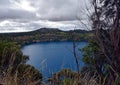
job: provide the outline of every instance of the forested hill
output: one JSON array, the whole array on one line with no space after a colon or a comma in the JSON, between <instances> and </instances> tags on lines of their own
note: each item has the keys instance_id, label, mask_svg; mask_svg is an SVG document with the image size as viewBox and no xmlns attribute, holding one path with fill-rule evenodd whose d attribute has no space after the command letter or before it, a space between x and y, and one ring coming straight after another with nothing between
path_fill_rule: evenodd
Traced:
<instances>
[{"instance_id":1,"label":"forested hill","mask_svg":"<svg viewBox=\"0 0 120 85\"><path fill-rule=\"evenodd\" d=\"M14 41L19 43L20 44L27 44L36 42L40 42L53 41L72 41L73 39L73 33L77 41L85 41L90 37L92 36L92 32L83 30L76 30L72 31L74 30L67 31L63 31L58 29L52 28L42 28L37 30L29 32L12 33L0 33L0 40L10 41Z\"/></svg>"}]
</instances>

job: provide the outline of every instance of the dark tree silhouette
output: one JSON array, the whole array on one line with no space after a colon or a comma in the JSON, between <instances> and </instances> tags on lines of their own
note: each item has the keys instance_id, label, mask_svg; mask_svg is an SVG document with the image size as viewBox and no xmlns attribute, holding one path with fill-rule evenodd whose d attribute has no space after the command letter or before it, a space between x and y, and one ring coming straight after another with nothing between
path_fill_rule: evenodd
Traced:
<instances>
[{"instance_id":1,"label":"dark tree silhouette","mask_svg":"<svg viewBox=\"0 0 120 85\"><path fill-rule=\"evenodd\" d=\"M93 3L94 11L94 12L92 16L91 15L91 19L93 23L93 29L95 32L95 36L97 43L102 51L102 52L106 59L108 63L109 67L109 76L108 83L109 81L108 85L113 85L116 79L120 72L120 0L93 0L92 5Z\"/></svg>"}]
</instances>

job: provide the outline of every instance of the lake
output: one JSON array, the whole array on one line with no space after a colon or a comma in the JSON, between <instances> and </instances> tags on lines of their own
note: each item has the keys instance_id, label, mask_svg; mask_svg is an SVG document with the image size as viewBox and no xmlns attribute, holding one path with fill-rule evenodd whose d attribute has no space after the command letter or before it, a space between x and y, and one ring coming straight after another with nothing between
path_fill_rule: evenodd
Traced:
<instances>
[{"instance_id":1,"label":"lake","mask_svg":"<svg viewBox=\"0 0 120 85\"><path fill-rule=\"evenodd\" d=\"M30 59L27 63L33 66L37 69L42 73L44 78L51 76L52 73L59 71L62 69L67 68L69 68L73 70L76 70L75 59L74 61L73 51L72 53L73 49L72 46L73 48L72 42L43 42L39 43L35 43L27 45L24 45L21 50L22 50L22 51L24 55L28 55ZM77 49L76 47L78 58L79 56L79 63L80 67L83 66L83 62L81 61L82 57L82 52L78 51L78 48L84 48L82 47L86 46L87 42L77 42Z\"/></svg>"}]
</instances>

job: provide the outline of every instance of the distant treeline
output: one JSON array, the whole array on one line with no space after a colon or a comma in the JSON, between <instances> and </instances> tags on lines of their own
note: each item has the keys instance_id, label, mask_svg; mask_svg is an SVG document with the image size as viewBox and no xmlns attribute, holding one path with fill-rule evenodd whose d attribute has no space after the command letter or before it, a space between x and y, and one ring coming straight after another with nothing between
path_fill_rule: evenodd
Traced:
<instances>
[{"instance_id":1,"label":"distant treeline","mask_svg":"<svg viewBox=\"0 0 120 85\"><path fill-rule=\"evenodd\" d=\"M0 40L8 41L12 41L17 42L20 44L26 44L40 42L44 42L59 41L72 41L73 39L73 35L76 41L88 41L86 40L90 39L91 36L93 36L92 31L80 30L81 29L77 30L63 31L58 29L52 28L43 28L33 31L29 32L13 33L1 33L0 36Z\"/></svg>"}]
</instances>

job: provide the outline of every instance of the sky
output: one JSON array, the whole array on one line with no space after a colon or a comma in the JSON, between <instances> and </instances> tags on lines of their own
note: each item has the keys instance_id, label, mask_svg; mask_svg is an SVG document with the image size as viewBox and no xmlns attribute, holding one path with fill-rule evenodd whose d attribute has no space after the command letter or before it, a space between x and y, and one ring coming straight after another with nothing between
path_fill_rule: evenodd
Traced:
<instances>
[{"instance_id":1,"label":"sky","mask_svg":"<svg viewBox=\"0 0 120 85\"><path fill-rule=\"evenodd\" d=\"M82 29L87 29L85 28L87 27L80 23L82 22L87 24L88 23L87 21L88 19L85 14L87 14L85 10L88 6L89 2L88 1L90 0L0 0L0 33L7 32L17 32L30 31L35 30L41 28L58 28L62 30Z\"/></svg>"}]
</instances>

